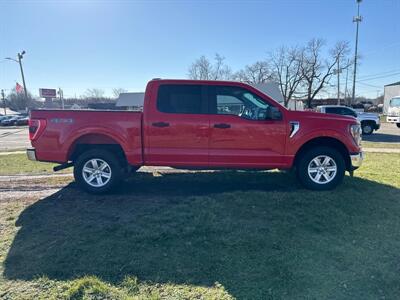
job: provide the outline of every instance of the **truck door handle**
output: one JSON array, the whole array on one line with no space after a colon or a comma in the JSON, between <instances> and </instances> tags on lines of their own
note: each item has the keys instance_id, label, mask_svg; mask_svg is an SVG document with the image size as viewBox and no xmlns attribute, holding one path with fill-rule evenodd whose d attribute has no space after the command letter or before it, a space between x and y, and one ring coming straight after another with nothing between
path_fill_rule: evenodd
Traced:
<instances>
[{"instance_id":1,"label":"truck door handle","mask_svg":"<svg viewBox=\"0 0 400 300\"><path fill-rule=\"evenodd\" d=\"M151 126L160 127L169 127L170 124L166 122L156 122L151 124L153 125Z\"/></svg>"},{"instance_id":2,"label":"truck door handle","mask_svg":"<svg viewBox=\"0 0 400 300\"><path fill-rule=\"evenodd\" d=\"M230 128L232 126L229 124L224 123L220 123L218 124L214 124L214 126L215 128L224 129Z\"/></svg>"}]
</instances>

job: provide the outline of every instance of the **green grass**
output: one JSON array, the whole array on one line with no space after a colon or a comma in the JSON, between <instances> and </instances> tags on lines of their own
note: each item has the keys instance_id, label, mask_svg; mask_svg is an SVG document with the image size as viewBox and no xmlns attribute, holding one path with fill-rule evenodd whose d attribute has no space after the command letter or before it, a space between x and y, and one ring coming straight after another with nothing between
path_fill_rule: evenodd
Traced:
<instances>
[{"instance_id":1,"label":"green grass","mask_svg":"<svg viewBox=\"0 0 400 300\"><path fill-rule=\"evenodd\" d=\"M398 299L400 295L399 259L400 239L400 180L398 174L400 167L400 155L368 153L364 164L356 173L354 178L346 177L342 186L332 192L314 192L302 189L291 174L276 172L231 172L170 174L154 177L150 174L140 174L125 184L113 195L89 195L77 190L73 183L54 194L42 199L16 199L12 201L0 201L0 274L0 298L15 299L274 299Z\"/></svg>"},{"instance_id":2,"label":"green grass","mask_svg":"<svg viewBox=\"0 0 400 300\"><path fill-rule=\"evenodd\" d=\"M53 173L53 167L58 164L40 162L32 161L28 160L26 154L16 154L0 155L0 175L4 175L27 174L32 174ZM71 169L68 169L63 172L71 172Z\"/></svg>"},{"instance_id":3,"label":"green grass","mask_svg":"<svg viewBox=\"0 0 400 300\"><path fill-rule=\"evenodd\" d=\"M381 148L396 149L400 149L400 143L396 143L378 142L373 142L363 141L362 143L362 147L365 148Z\"/></svg>"}]
</instances>

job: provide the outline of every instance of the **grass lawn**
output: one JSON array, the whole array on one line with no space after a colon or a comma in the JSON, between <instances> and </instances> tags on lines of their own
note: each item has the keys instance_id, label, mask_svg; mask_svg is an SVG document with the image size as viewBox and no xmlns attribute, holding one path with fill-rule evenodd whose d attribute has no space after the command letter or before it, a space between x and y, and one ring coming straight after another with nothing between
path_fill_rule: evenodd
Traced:
<instances>
[{"instance_id":1,"label":"grass lawn","mask_svg":"<svg viewBox=\"0 0 400 300\"><path fill-rule=\"evenodd\" d=\"M400 295L399 257L400 241L400 154L368 153L364 164L353 178L346 176L343 184L333 192L314 192L302 189L292 174L277 172L231 172L166 174L154 177L150 174L139 174L124 184L118 192L112 195L88 195L76 189L73 183L46 198L22 197L0 203L0 299L259 299L398 299Z\"/></svg>"},{"instance_id":2,"label":"grass lawn","mask_svg":"<svg viewBox=\"0 0 400 300\"><path fill-rule=\"evenodd\" d=\"M17 153L19 154L15 154L1 155L0 153L0 175L25 174L29 173L32 174L53 173L53 167L58 164L40 162L30 161L25 154ZM71 172L71 169L68 169L63 172Z\"/></svg>"},{"instance_id":3,"label":"grass lawn","mask_svg":"<svg viewBox=\"0 0 400 300\"><path fill-rule=\"evenodd\" d=\"M396 149L400 149L400 143L396 143L378 142L374 142L362 141L362 147L365 148L383 148Z\"/></svg>"}]
</instances>

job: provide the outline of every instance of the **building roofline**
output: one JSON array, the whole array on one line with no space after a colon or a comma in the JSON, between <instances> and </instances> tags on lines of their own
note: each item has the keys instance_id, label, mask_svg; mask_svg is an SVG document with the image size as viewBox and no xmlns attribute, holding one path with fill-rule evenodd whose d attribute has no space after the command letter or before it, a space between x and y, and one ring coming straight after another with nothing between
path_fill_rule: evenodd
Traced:
<instances>
[{"instance_id":1,"label":"building roofline","mask_svg":"<svg viewBox=\"0 0 400 300\"><path fill-rule=\"evenodd\" d=\"M389 86L393 86L400 85L400 81L396 82L390 84L384 85L384 87Z\"/></svg>"}]
</instances>

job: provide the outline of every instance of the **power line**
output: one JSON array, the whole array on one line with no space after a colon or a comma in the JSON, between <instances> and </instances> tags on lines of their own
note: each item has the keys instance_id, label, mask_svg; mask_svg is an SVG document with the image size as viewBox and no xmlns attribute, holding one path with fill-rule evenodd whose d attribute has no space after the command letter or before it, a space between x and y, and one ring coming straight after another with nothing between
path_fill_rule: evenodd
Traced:
<instances>
[{"instance_id":1,"label":"power line","mask_svg":"<svg viewBox=\"0 0 400 300\"><path fill-rule=\"evenodd\" d=\"M366 79L370 77L373 77L382 75L392 73L399 72L400 70L400 69L396 69L394 70L388 71L376 73L374 74L366 75L359 77L359 81L361 79Z\"/></svg>"},{"instance_id":2,"label":"power line","mask_svg":"<svg viewBox=\"0 0 400 300\"><path fill-rule=\"evenodd\" d=\"M358 80L358 82L369 81L383 78L390 77L397 75L400 75L400 72L396 72L398 73L394 73L386 75L378 76L371 78L366 79Z\"/></svg>"},{"instance_id":3,"label":"power line","mask_svg":"<svg viewBox=\"0 0 400 300\"><path fill-rule=\"evenodd\" d=\"M358 83L366 86L377 88L383 88L380 86L378 86L365 83L359 81L355 81Z\"/></svg>"}]
</instances>

